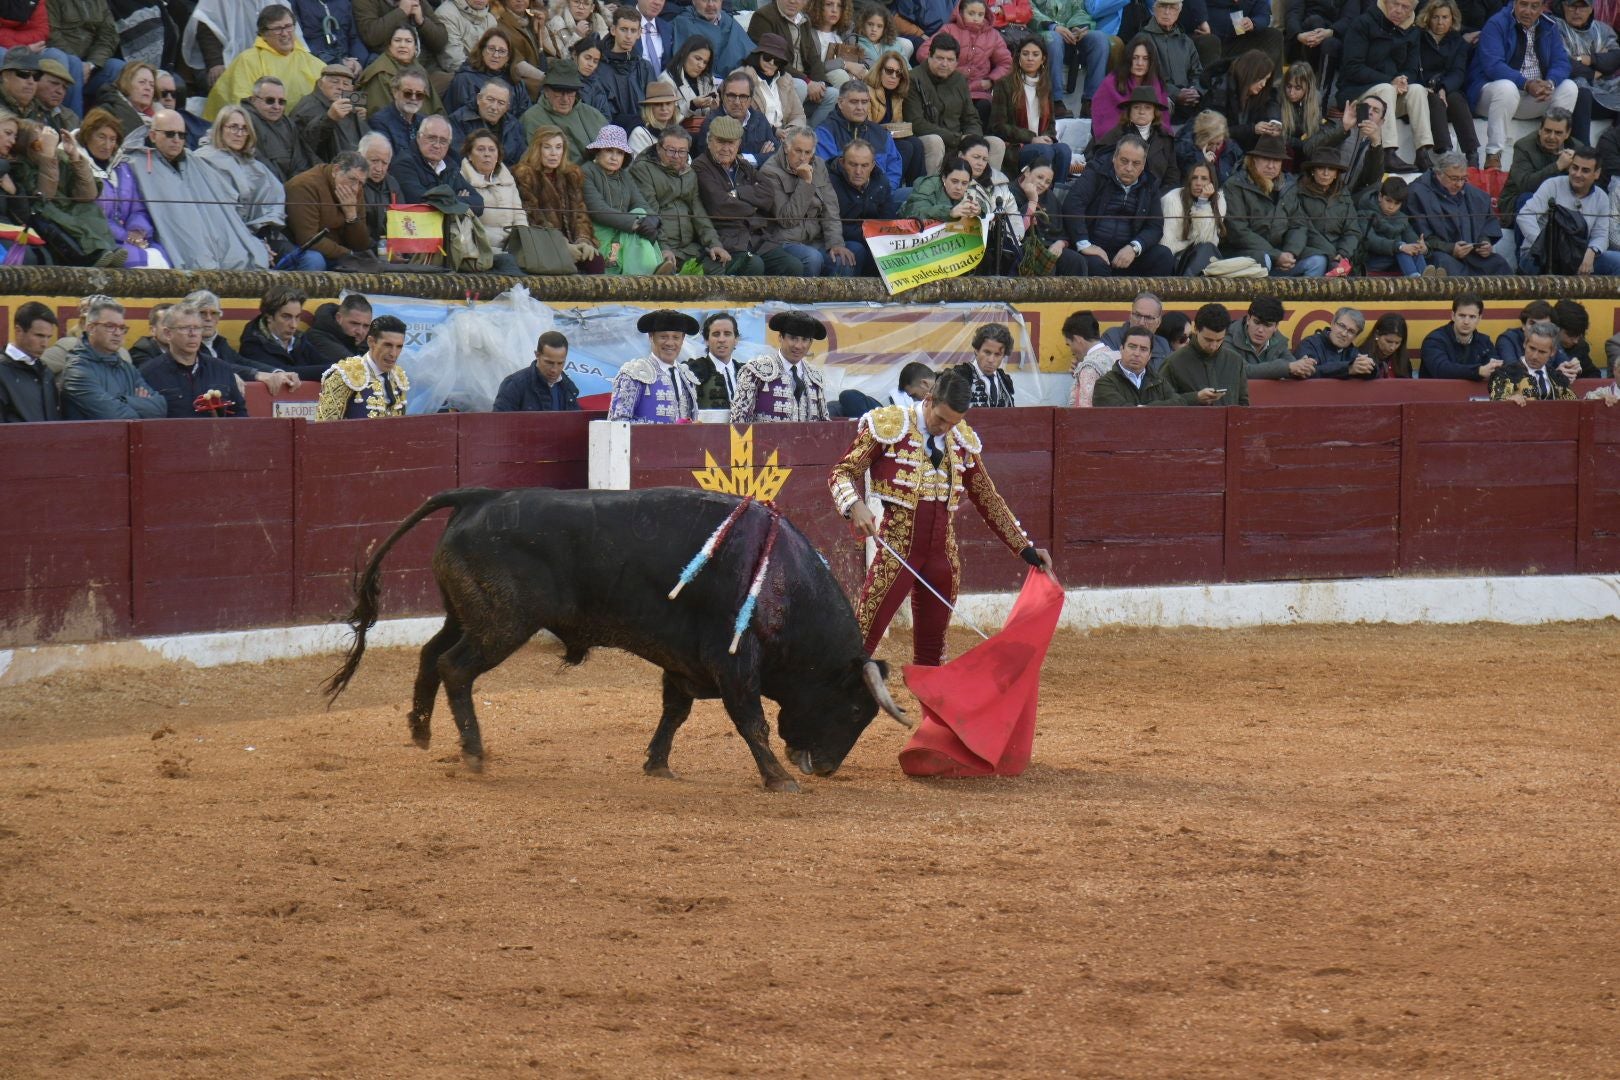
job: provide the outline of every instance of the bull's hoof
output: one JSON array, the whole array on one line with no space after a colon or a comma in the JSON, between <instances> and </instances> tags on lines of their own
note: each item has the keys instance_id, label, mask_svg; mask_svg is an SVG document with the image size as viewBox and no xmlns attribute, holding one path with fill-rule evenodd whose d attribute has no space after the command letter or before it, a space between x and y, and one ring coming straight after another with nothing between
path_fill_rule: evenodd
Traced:
<instances>
[{"instance_id":1,"label":"bull's hoof","mask_svg":"<svg viewBox=\"0 0 1620 1080\"><path fill-rule=\"evenodd\" d=\"M476 754L464 752L462 758L464 765L470 772L477 773L482 773L484 766L484 758L482 754Z\"/></svg>"},{"instance_id":2,"label":"bull's hoof","mask_svg":"<svg viewBox=\"0 0 1620 1080\"><path fill-rule=\"evenodd\" d=\"M802 790L799 784L791 778L783 777L767 779L765 783L766 788L772 792L781 793L799 794Z\"/></svg>"},{"instance_id":3,"label":"bull's hoof","mask_svg":"<svg viewBox=\"0 0 1620 1080\"><path fill-rule=\"evenodd\" d=\"M431 735L427 733L422 733L412 732L411 737L411 741L418 749L428 750L431 746Z\"/></svg>"},{"instance_id":4,"label":"bull's hoof","mask_svg":"<svg viewBox=\"0 0 1620 1080\"><path fill-rule=\"evenodd\" d=\"M668 765L656 766L648 765L644 767L644 772L647 776L673 780L678 780L679 776L670 769Z\"/></svg>"}]
</instances>

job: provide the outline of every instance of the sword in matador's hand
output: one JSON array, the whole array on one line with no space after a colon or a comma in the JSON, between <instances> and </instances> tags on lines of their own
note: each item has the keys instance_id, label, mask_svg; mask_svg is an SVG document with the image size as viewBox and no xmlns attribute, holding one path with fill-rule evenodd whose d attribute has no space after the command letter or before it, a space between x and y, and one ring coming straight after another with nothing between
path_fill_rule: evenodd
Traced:
<instances>
[{"instance_id":1,"label":"sword in matador's hand","mask_svg":"<svg viewBox=\"0 0 1620 1080\"><path fill-rule=\"evenodd\" d=\"M913 577L949 610L958 620L985 640L989 640L990 636L961 614L956 606L952 604L928 582L884 539L879 535L873 535L875 541L891 554L904 569L911 573Z\"/></svg>"}]
</instances>

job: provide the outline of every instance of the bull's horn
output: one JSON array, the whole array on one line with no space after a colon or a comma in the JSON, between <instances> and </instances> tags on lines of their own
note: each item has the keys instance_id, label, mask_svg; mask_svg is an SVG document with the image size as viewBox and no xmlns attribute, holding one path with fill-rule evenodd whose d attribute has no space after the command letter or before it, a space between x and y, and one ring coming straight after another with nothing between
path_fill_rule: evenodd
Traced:
<instances>
[{"instance_id":1,"label":"bull's horn","mask_svg":"<svg viewBox=\"0 0 1620 1080\"><path fill-rule=\"evenodd\" d=\"M888 713L903 726L909 728L913 726L903 709L896 704L889 692L880 669L876 662L869 660L863 666L863 680L873 697L884 711Z\"/></svg>"}]
</instances>

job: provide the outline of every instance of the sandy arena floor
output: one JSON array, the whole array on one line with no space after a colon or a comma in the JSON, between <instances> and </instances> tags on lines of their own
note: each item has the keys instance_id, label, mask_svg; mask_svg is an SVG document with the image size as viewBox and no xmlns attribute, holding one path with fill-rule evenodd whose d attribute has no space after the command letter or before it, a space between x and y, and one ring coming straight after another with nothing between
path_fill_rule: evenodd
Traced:
<instances>
[{"instance_id":1,"label":"sandy arena floor","mask_svg":"<svg viewBox=\"0 0 1620 1080\"><path fill-rule=\"evenodd\" d=\"M804 796L769 796L717 704L701 704L674 747L679 782L643 778L639 765L658 710L655 670L621 654L601 653L575 672L533 647L484 680L478 695L492 761L481 778L462 771L442 705L432 752L410 746L403 721L415 652L372 652L338 709L324 713L315 686L336 661L62 677L0 692L0 1073L20 1077L911 1076L1608 1078L1620 1074L1620 790L1615 690L1620 626L1353 628L1061 635L1049 660L1034 765L1020 780L917 782L897 771L903 731L880 717L835 778L808 781Z\"/></svg>"}]
</instances>

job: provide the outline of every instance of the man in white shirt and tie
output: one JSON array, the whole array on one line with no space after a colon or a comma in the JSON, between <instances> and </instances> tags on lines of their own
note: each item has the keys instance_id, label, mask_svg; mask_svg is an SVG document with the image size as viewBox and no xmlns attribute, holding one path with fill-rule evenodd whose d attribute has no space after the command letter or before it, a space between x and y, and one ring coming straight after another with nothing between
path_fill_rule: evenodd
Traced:
<instances>
[{"instance_id":1,"label":"man in white shirt and tie","mask_svg":"<svg viewBox=\"0 0 1620 1080\"><path fill-rule=\"evenodd\" d=\"M699 384L697 405L701 409L729 409L736 393L738 376L743 366L733 358L739 340L739 330L736 318L728 312L715 312L703 320L701 333L706 347L706 354L686 362Z\"/></svg>"},{"instance_id":2,"label":"man in white shirt and tie","mask_svg":"<svg viewBox=\"0 0 1620 1080\"><path fill-rule=\"evenodd\" d=\"M1559 344L1559 332L1551 321L1542 321L1526 325L1522 358L1519 362L1499 368L1490 380L1491 400L1510 400L1522 406L1533 400L1573 400L1576 396L1570 384L1580 371L1580 361L1570 358L1556 368L1549 367Z\"/></svg>"},{"instance_id":3,"label":"man in white shirt and tie","mask_svg":"<svg viewBox=\"0 0 1620 1080\"><path fill-rule=\"evenodd\" d=\"M656 73L662 73L671 45L671 23L660 18L667 0L638 0L637 7L641 17L641 29L640 50L642 57L650 63Z\"/></svg>"},{"instance_id":4,"label":"man in white shirt and tie","mask_svg":"<svg viewBox=\"0 0 1620 1080\"><path fill-rule=\"evenodd\" d=\"M1004 325L992 323L979 328L972 337L973 360L958 367L972 381L971 404L973 408L990 408L1011 407L1015 405L1013 384L1010 376L1002 367L1013 351L1013 337Z\"/></svg>"}]
</instances>

